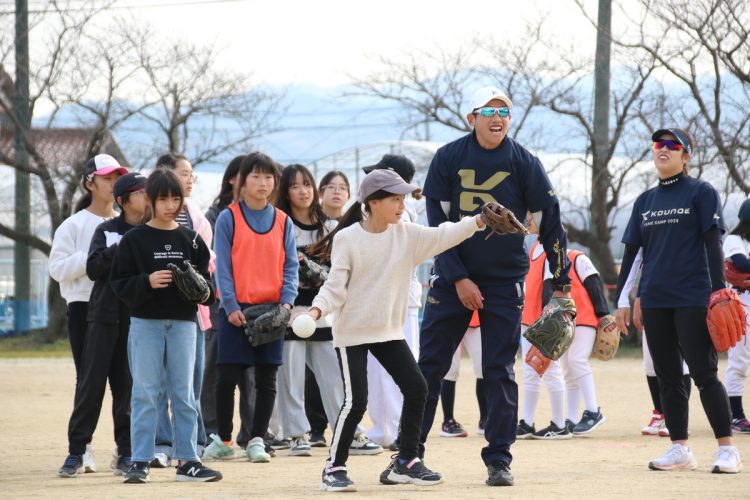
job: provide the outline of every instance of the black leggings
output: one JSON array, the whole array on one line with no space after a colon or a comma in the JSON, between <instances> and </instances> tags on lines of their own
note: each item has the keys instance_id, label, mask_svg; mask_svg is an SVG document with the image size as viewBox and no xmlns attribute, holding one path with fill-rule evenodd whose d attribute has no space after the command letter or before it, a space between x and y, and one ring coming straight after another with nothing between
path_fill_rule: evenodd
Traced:
<instances>
[{"instance_id":1,"label":"black leggings","mask_svg":"<svg viewBox=\"0 0 750 500\"><path fill-rule=\"evenodd\" d=\"M217 368L217 375L216 398L218 433L222 441L230 441L233 429L232 422L234 414L234 394L235 388L240 382L247 366L240 364L219 364ZM256 396L253 421L250 433L250 439L257 437L263 438L266 433L273 410L276 396L276 379L277 365L256 365L254 369L255 375ZM241 397L248 397L245 393Z\"/></svg>"},{"instance_id":2,"label":"black leggings","mask_svg":"<svg viewBox=\"0 0 750 500\"><path fill-rule=\"evenodd\" d=\"M686 308L655 309L643 308L644 327L649 333L646 337L660 386L661 400L666 422L672 441L686 440L688 436L688 394L683 382L682 359L686 361L693 379L699 391L702 404L716 438L731 436L731 416L728 398L724 387L717 377L718 357L708 332L705 307L690 307Z\"/></svg>"},{"instance_id":3,"label":"black leggings","mask_svg":"<svg viewBox=\"0 0 750 500\"><path fill-rule=\"evenodd\" d=\"M88 327L87 317L88 311L88 302L70 302L67 309L68 329L68 334L76 372L76 386L82 377L83 357L86 341L86 335Z\"/></svg>"},{"instance_id":4,"label":"black leggings","mask_svg":"<svg viewBox=\"0 0 750 500\"><path fill-rule=\"evenodd\" d=\"M408 460L418 456L418 445L427 392L427 384L415 360L414 356L405 340L392 341L359 345L336 349L344 385L344 400L334 430L328 462L330 466L344 466L348 458L350 445L354 437L357 426L362 419L367 407L368 394L367 371L367 353L370 351L392 378L403 394L403 402L398 441L400 457Z\"/></svg>"}]
</instances>

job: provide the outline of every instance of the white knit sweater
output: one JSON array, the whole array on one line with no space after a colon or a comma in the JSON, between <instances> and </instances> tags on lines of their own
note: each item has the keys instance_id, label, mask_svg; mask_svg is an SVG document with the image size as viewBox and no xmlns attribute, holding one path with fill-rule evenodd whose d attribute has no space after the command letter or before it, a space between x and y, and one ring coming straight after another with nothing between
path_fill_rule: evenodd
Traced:
<instances>
[{"instance_id":1,"label":"white knit sweater","mask_svg":"<svg viewBox=\"0 0 750 500\"><path fill-rule=\"evenodd\" d=\"M342 347L404 339L403 326L407 315L409 284L412 271L417 264L458 244L479 230L474 217L468 217L457 223L446 222L437 227L429 227L403 222L391 225L382 233L367 232L360 224L353 225L339 232L334 238L332 250L332 263L329 277L311 305L321 310L322 315L334 313L333 336L335 347Z\"/></svg>"}]
</instances>

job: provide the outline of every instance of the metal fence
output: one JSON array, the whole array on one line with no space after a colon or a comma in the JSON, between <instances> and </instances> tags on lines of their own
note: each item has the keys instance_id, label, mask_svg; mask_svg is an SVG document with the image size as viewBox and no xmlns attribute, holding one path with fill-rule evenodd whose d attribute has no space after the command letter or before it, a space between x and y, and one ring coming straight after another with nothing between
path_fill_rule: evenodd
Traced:
<instances>
[{"instance_id":1,"label":"metal fence","mask_svg":"<svg viewBox=\"0 0 750 500\"><path fill-rule=\"evenodd\" d=\"M31 328L41 328L47 325L48 319L48 302L47 298L49 277L47 259L31 259L31 302L30 306L31 322ZM14 260L5 258L0 260L0 336L14 335L14 312L13 308L15 284L14 277Z\"/></svg>"}]
</instances>

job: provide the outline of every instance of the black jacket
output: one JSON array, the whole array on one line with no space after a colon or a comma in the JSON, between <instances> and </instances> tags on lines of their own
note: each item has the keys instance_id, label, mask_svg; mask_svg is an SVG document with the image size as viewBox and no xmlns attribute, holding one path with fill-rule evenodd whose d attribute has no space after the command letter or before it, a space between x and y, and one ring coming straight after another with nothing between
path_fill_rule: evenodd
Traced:
<instances>
[{"instance_id":1,"label":"black jacket","mask_svg":"<svg viewBox=\"0 0 750 500\"><path fill-rule=\"evenodd\" d=\"M95 283L89 301L87 320L91 322L116 323L123 321L129 322L130 311L126 304L119 299L110 285L110 272L114 262L118 242L125 233L134 227L125 221L124 214L99 224L95 231L90 245L86 268L87 276Z\"/></svg>"}]
</instances>

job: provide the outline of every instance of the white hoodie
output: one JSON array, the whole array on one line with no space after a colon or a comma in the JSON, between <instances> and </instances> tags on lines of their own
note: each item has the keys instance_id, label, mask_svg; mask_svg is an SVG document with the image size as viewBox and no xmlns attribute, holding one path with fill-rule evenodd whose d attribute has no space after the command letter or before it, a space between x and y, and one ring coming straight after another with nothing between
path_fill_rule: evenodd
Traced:
<instances>
[{"instance_id":1,"label":"white hoodie","mask_svg":"<svg viewBox=\"0 0 750 500\"><path fill-rule=\"evenodd\" d=\"M54 235L49 260L49 275L60 284L61 294L68 304L72 302L88 302L94 283L86 276L86 265L90 244L94 233L99 224L109 219L96 215L85 209L69 217L59 226Z\"/></svg>"}]
</instances>

